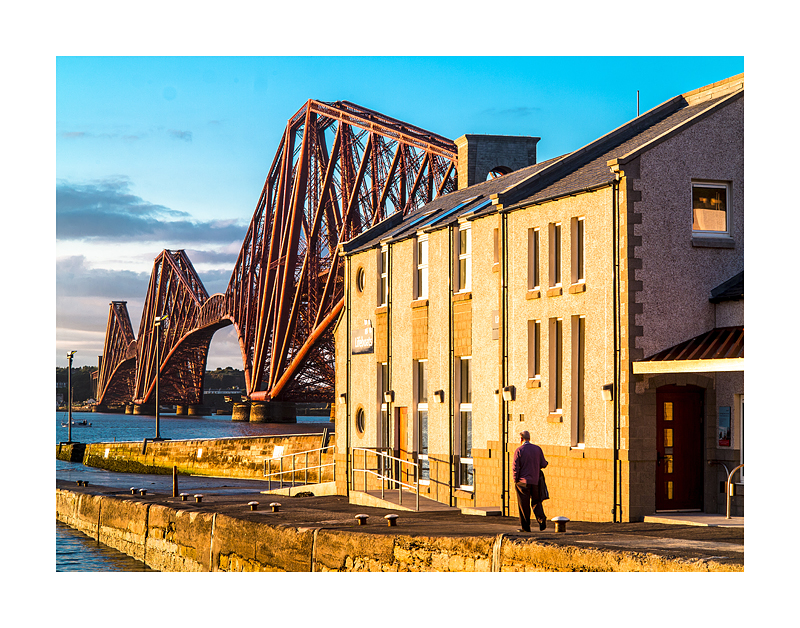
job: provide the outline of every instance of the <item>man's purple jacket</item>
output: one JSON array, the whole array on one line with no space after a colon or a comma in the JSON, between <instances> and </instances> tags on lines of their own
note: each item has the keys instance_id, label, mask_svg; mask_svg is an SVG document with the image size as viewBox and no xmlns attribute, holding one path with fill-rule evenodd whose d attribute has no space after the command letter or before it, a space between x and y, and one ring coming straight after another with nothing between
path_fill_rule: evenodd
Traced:
<instances>
[{"instance_id":1,"label":"man's purple jacket","mask_svg":"<svg viewBox=\"0 0 800 628\"><path fill-rule=\"evenodd\" d=\"M542 449L538 445L525 441L516 449L513 460L513 477L515 482L519 482L523 479L529 484L538 484L540 469L547 467L548 463L544 457Z\"/></svg>"}]
</instances>

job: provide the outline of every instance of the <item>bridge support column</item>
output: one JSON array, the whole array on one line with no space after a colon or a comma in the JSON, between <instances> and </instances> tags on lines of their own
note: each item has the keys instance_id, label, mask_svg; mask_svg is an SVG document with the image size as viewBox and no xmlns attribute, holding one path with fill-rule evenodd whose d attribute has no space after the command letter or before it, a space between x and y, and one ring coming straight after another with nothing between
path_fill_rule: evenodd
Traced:
<instances>
[{"instance_id":1,"label":"bridge support column","mask_svg":"<svg viewBox=\"0 0 800 628\"><path fill-rule=\"evenodd\" d=\"M133 415L140 415L155 416L155 404L133 404Z\"/></svg>"},{"instance_id":2,"label":"bridge support column","mask_svg":"<svg viewBox=\"0 0 800 628\"><path fill-rule=\"evenodd\" d=\"M202 405L193 404L188 406L188 416L204 416L210 414L209 409Z\"/></svg>"},{"instance_id":3,"label":"bridge support column","mask_svg":"<svg viewBox=\"0 0 800 628\"><path fill-rule=\"evenodd\" d=\"M177 405L176 406L176 415L186 415L187 413L187 406L185 405L179 404Z\"/></svg>"},{"instance_id":4,"label":"bridge support column","mask_svg":"<svg viewBox=\"0 0 800 628\"><path fill-rule=\"evenodd\" d=\"M297 423L297 417L296 404L287 402L276 402L251 402L249 420L253 422L290 423Z\"/></svg>"},{"instance_id":5,"label":"bridge support column","mask_svg":"<svg viewBox=\"0 0 800 628\"><path fill-rule=\"evenodd\" d=\"M234 403L232 413L232 421L241 421L246 422L250 420L250 405L247 403Z\"/></svg>"},{"instance_id":6,"label":"bridge support column","mask_svg":"<svg viewBox=\"0 0 800 628\"><path fill-rule=\"evenodd\" d=\"M127 414L133 414L133 404L125 404L124 409L124 413Z\"/></svg>"}]
</instances>

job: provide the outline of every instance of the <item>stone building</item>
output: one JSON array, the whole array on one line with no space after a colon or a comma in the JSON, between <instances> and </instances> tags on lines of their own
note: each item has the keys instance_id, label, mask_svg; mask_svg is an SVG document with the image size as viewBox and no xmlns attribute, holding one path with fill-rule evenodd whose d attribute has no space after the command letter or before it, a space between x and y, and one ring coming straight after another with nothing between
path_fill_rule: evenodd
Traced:
<instances>
[{"instance_id":1,"label":"stone building","mask_svg":"<svg viewBox=\"0 0 800 628\"><path fill-rule=\"evenodd\" d=\"M743 136L744 76L740 75L673 98L574 152L536 164L536 138L466 135L458 139L460 188L405 217L394 215L341 247L346 261L346 304L336 328L337 492L352 495L379 488L378 472L413 485L419 477L421 497L456 507L517 513L510 467L520 430L527 430L548 458L546 512L584 521L634 521L664 509L725 513L724 480L743 461L744 371L743 363L744 175ZM743 514L743 469L736 473L734 514ZM407 463L377 457L374 451L387 452Z\"/></svg>"}]
</instances>

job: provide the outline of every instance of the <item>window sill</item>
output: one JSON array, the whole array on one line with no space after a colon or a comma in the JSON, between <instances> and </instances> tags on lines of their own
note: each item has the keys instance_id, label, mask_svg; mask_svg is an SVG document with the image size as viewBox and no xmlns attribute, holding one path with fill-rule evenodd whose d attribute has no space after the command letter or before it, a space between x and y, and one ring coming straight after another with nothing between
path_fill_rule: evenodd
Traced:
<instances>
[{"instance_id":1,"label":"window sill","mask_svg":"<svg viewBox=\"0 0 800 628\"><path fill-rule=\"evenodd\" d=\"M552 412L548 414L547 419L548 423L563 423L563 414L560 412Z\"/></svg>"},{"instance_id":2,"label":"window sill","mask_svg":"<svg viewBox=\"0 0 800 628\"><path fill-rule=\"evenodd\" d=\"M720 236L703 236L694 234L692 237L692 246L698 248L735 248L735 242L732 237Z\"/></svg>"},{"instance_id":3,"label":"window sill","mask_svg":"<svg viewBox=\"0 0 800 628\"><path fill-rule=\"evenodd\" d=\"M526 294L526 299L531 300L540 298L541 294L541 293L540 289L529 289Z\"/></svg>"},{"instance_id":4,"label":"window sill","mask_svg":"<svg viewBox=\"0 0 800 628\"><path fill-rule=\"evenodd\" d=\"M376 308L375 313L378 314L383 314L388 312L388 306L386 305L381 305Z\"/></svg>"},{"instance_id":5,"label":"window sill","mask_svg":"<svg viewBox=\"0 0 800 628\"><path fill-rule=\"evenodd\" d=\"M411 302L411 308L418 308L427 307L428 305L428 299L426 298L421 298L423 299L418 299Z\"/></svg>"},{"instance_id":6,"label":"window sill","mask_svg":"<svg viewBox=\"0 0 800 628\"><path fill-rule=\"evenodd\" d=\"M541 379L537 378L529 378L526 383L526 387L530 389L535 388L540 388L541 386Z\"/></svg>"},{"instance_id":7,"label":"window sill","mask_svg":"<svg viewBox=\"0 0 800 628\"><path fill-rule=\"evenodd\" d=\"M453 302L465 300L471 300L472 296L470 291L465 291L463 292L455 293L452 298Z\"/></svg>"},{"instance_id":8,"label":"window sill","mask_svg":"<svg viewBox=\"0 0 800 628\"><path fill-rule=\"evenodd\" d=\"M569 287L569 293L572 294L581 293L586 291L586 286L585 282L581 282L573 284Z\"/></svg>"},{"instance_id":9,"label":"window sill","mask_svg":"<svg viewBox=\"0 0 800 628\"><path fill-rule=\"evenodd\" d=\"M563 292L562 287L560 286L554 286L556 287L552 287L547 290L547 296L550 297L557 296L561 296Z\"/></svg>"},{"instance_id":10,"label":"window sill","mask_svg":"<svg viewBox=\"0 0 800 628\"><path fill-rule=\"evenodd\" d=\"M492 266L492 272L497 273L500 271L500 266L499 262L495 262Z\"/></svg>"}]
</instances>

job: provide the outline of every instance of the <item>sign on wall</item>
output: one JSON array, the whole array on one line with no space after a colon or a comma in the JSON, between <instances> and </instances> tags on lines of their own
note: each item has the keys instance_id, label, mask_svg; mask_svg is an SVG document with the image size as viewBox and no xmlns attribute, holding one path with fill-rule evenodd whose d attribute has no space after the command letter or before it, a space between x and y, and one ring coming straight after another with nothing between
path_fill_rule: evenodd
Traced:
<instances>
[{"instance_id":1,"label":"sign on wall","mask_svg":"<svg viewBox=\"0 0 800 628\"><path fill-rule=\"evenodd\" d=\"M368 354L374 352L374 328L370 325L358 330L354 330L352 338L352 354Z\"/></svg>"},{"instance_id":2,"label":"sign on wall","mask_svg":"<svg viewBox=\"0 0 800 628\"><path fill-rule=\"evenodd\" d=\"M731 447L731 407L720 406L718 409L718 447Z\"/></svg>"}]
</instances>

